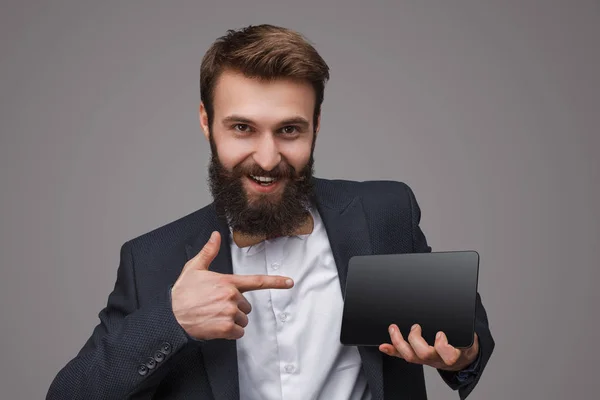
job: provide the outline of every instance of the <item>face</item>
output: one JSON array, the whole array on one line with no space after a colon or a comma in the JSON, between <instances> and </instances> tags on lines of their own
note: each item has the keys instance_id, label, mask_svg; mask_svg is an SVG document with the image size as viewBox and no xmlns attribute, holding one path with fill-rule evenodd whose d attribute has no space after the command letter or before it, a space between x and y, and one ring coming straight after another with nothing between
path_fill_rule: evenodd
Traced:
<instances>
[{"instance_id":1,"label":"face","mask_svg":"<svg viewBox=\"0 0 600 400\"><path fill-rule=\"evenodd\" d=\"M311 179L312 175L314 145L319 126L313 126L313 116L315 104L315 93L310 83L283 79L272 81L265 81L246 77L233 71L225 71L219 78L215 87L213 99L214 116L212 126L208 126L208 117L202 104L200 110L200 121L204 134L211 144L212 156L209 172L211 189L219 214L227 218L233 229L249 234L260 234L268 237L289 234L306 219L312 195Z\"/></svg>"}]
</instances>

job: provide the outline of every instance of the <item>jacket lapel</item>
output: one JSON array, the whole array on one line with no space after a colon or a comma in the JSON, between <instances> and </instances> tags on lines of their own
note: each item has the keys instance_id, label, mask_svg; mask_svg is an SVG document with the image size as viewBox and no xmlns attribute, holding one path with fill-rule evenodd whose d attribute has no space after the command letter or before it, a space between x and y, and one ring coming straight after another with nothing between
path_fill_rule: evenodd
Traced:
<instances>
[{"instance_id":1,"label":"jacket lapel","mask_svg":"<svg viewBox=\"0 0 600 400\"><path fill-rule=\"evenodd\" d=\"M335 185L330 181L315 178L315 184L317 207L325 226L338 272L342 293L345 298L345 288L348 269L348 263L351 257L358 255L367 255L372 254L368 225L360 196L353 196L343 190L339 184ZM382 356L377 347L365 346L358 346L358 350L361 356L364 370L374 400L383 400L383 381Z\"/></svg>"},{"instance_id":2,"label":"jacket lapel","mask_svg":"<svg viewBox=\"0 0 600 400\"><path fill-rule=\"evenodd\" d=\"M239 387L236 340L215 339L200 343L207 374L215 400L239 400ZM210 205L203 231L193 242L186 246L188 260L195 256L207 242L212 232L216 230L220 232L222 238L219 253L210 265L209 270L215 272L223 274L229 274L233 272L230 247L230 231L226 224L218 219L213 205Z\"/></svg>"}]
</instances>

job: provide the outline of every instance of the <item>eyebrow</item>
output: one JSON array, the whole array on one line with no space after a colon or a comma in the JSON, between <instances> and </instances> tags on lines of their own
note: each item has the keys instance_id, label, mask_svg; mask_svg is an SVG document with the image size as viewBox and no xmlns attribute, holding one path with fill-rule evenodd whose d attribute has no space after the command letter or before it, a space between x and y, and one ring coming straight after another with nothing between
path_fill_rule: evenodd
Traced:
<instances>
[{"instance_id":1,"label":"eyebrow","mask_svg":"<svg viewBox=\"0 0 600 400\"><path fill-rule=\"evenodd\" d=\"M278 125L283 126L297 124L295 125L300 125L306 129L310 126L309 121L302 117L294 117L285 119L279 122ZM235 115L226 116L222 121L223 124L239 123L242 124L255 124L252 120L241 116Z\"/></svg>"}]
</instances>

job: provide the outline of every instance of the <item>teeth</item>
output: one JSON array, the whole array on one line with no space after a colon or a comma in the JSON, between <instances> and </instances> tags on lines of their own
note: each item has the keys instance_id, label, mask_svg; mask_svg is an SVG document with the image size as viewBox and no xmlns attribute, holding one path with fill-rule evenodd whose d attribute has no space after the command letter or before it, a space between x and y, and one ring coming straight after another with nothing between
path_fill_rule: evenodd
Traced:
<instances>
[{"instance_id":1,"label":"teeth","mask_svg":"<svg viewBox=\"0 0 600 400\"><path fill-rule=\"evenodd\" d=\"M271 177L267 177L257 176L251 175L251 176L254 180L267 183L273 182L277 179Z\"/></svg>"}]
</instances>

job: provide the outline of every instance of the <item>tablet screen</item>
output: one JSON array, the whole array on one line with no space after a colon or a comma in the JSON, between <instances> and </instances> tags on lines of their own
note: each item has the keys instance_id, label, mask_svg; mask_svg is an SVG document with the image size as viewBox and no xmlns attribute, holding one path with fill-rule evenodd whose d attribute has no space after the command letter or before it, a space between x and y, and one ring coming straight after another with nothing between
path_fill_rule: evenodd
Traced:
<instances>
[{"instance_id":1,"label":"tablet screen","mask_svg":"<svg viewBox=\"0 0 600 400\"><path fill-rule=\"evenodd\" d=\"M348 269L340 340L343 345L379 346L383 343L391 343L388 328L391 323L397 324L406 341L411 325L416 323L421 325L423 338L432 346L434 342L436 333L441 330L447 335L449 343L455 347L462 348L471 346L473 341L479 260L479 254L474 251L460 251L456 252L444 252L357 256L350 259Z\"/></svg>"}]
</instances>

